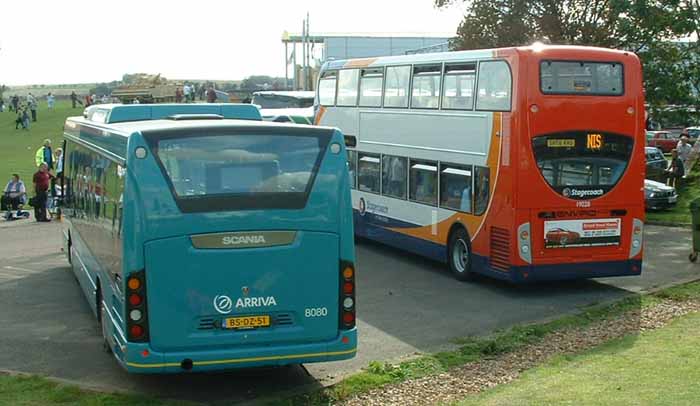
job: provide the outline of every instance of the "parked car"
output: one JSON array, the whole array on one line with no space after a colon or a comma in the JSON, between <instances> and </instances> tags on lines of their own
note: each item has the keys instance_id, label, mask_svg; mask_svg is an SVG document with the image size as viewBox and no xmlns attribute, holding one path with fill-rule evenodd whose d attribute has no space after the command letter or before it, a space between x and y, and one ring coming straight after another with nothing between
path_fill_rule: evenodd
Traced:
<instances>
[{"instance_id":1,"label":"parked car","mask_svg":"<svg viewBox=\"0 0 700 406\"><path fill-rule=\"evenodd\" d=\"M672 136L670 132L666 131L646 131L647 141L647 146L651 147L655 147L659 148L662 152L666 153L670 153L671 150L675 148L678 142L679 138Z\"/></svg>"},{"instance_id":2,"label":"parked car","mask_svg":"<svg viewBox=\"0 0 700 406\"><path fill-rule=\"evenodd\" d=\"M645 147L646 167L646 178L657 181L665 181L666 177L665 171L668 166L668 162L659 148L653 147Z\"/></svg>"},{"instance_id":3,"label":"parked car","mask_svg":"<svg viewBox=\"0 0 700 406\"><path fill-rule=\"evenodd\" d=\"M675 188L662 183L647 179L646 178L644 187L645 195L645 205L647 210L651 210L666 209L674 206L677 204L678 196Z\"/></svg>"},{"instance_id":4,"label":"parked car","mask_svg":"<svg viewBox=\"0 0 700 406\"><path fill-rule=\"evenodd\" d=\"M556 228L547 232L545 237L548 242L560 245L565 245L573 243L579 240L581 236L576 232L560 228Z\"/></svg>"},{"instance_id":5,"label":"parked car","mask_svg":"<svg viewBox=\"0 0 700 406\"><path fill-rule=\"evenodd\" d=\"M299 124L313 124L314 111L313 107L315 92L311 91L259 91L253 93L251 103L259 106L264 121L285 122L291 122Z\"/></svg>"}]
</instances>

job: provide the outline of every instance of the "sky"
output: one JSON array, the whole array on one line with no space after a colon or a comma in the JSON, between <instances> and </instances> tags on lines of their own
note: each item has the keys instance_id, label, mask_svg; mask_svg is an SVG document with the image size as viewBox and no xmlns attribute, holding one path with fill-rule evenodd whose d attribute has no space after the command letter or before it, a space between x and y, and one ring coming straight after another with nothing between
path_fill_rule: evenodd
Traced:
<instances>
[{"instance_id":1,"label":"sky","mask_svg":"<svg viewBox=\"0 0 700 406\"><path fill-rule=\"evenodd\" d=\"M460 1L445 9L435 9L433 0L254 0L199 0L195 1L165 0L124 0L107 2L103 0L34 0L30 2L12 1L2 5L3 17L0 26L0 84L14 85L106 82L120 79L124 73L159 73L170 79L238 80L254 74L284 76L284 47L281 41L283 32L300 33L304 16L310 12L310 33L425 33L453 36L463 15L464 4Z\"/></svg>"}]
</instances>

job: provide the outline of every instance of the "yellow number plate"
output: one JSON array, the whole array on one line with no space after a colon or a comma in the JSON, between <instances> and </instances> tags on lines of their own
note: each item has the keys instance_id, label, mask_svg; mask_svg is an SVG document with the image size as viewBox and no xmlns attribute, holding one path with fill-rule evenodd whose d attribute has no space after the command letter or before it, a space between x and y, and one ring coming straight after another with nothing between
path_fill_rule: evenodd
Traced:
<instances>
[{"instance_id":1,"label":"yellow number plate","mask_svg":"<svg viewBox=\"0 0 700 406\"><path fill-rule=\"evenodd\" d=\"M223 324L223 328L230 329L245 329L263 327L269 327L271 324L270 320L270 316L266 315L261 316L251 316L241 317L225 318Z\"/></svg>"}]
</instances>

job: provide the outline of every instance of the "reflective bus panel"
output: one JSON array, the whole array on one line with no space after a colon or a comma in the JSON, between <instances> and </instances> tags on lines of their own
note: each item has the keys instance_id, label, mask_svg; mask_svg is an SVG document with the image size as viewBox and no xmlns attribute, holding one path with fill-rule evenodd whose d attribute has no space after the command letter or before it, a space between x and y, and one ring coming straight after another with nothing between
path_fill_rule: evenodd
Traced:
<instances>
[{"instance_id":1,"label":"reflective bus panel","mask_svg":"<svg viewBox=\"0 0 700 406\"><path fill-rule=\"evenodd\" d=\"M322 66L320 88L326 77L354 75L357 70L383 77L382 104L334 102L320 92L316 100L316 124L336 126L358 142L348 153L356 234L445 262L459 280L469 280L477 273L514 282L633 275L641 273L643 226L644 122L641 65L632 53L595 48L550 46L455 52L330 62ZM337 83L337 91L350 94L358 84L350 80ZM369 84L363 85L363 72L358 87L361 93Z\"/></svg>"},{"instance_id":2,"label":"reflective bus panel","mask_svg":"<svg viewBox=\"0 0 700 406\"><path fill-rule=\"evenodd\" d=\"M175 119L159 118L115 123L96 123L85 117L69 118L66 123L65 174L64 187L65 243L74 272L101 324L106 346L129 372L147 373L195 371L340 360L353 357L356 351L354 250L349 181L343 137L337 130L195 116ZM104 117L128 114L115 105Z\"/></svg>"}]
</instances>

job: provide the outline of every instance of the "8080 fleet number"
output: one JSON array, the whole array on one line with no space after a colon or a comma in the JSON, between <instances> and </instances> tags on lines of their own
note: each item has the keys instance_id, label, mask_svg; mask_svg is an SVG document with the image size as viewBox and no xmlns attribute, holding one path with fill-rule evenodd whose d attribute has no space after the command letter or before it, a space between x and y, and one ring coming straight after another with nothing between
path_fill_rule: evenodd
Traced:
<instances>
[{"instance_id":1,"label":"8080 fleet number","mask_svg":"<svg viewBox=\"0 0 700 406\"><path fill-rule=\"evenodd\" d=\"M304 316L307 318L324 317L328 315L328 309L325 307L319 307L317 308L306 308L304 312Z\"/></svg>"}]
</instances>

